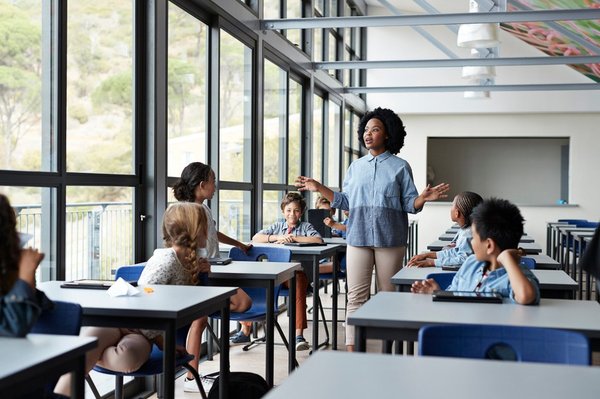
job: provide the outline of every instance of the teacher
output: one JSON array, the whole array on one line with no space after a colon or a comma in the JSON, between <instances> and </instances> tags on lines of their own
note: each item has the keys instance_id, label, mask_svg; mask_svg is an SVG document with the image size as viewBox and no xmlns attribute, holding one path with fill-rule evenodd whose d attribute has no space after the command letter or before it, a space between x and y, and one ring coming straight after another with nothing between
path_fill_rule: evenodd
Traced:
<instances>
[{"instance_id":1,"label":"teacher","mask_svg":"<svg viewBox=\"0 0 600 399\"><path fill-rule=\"evenodd\" d=\"M383 291L394 291L390 278L401 269L407 245L408 213L415 214L423 208L425 202L447 197L449 185L444 183L432 187L428 185L419 195L414 184L411 169L407 161L395 156L403 146L406 132L399 116L390 109L377 108L363 116L358 127L359 142L368 150L368 154L353 162L348 168L341 192L335 192L314 179L304 176L299 176L295 183L299 190L318 192L332 202L330 206L349 211L352 216L347 224L347 276L348 292L347 317L369 299L373 267L375 267L378 290ZM354 351L354 327L349 325L346 319L346 343L348 351Z\"/></svg>"}]
</instances>

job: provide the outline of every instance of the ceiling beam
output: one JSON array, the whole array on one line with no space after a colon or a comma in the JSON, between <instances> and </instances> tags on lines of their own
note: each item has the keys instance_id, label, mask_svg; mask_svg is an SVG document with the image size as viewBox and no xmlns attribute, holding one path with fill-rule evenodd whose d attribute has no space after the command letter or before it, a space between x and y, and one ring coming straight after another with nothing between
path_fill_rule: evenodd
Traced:
<instances>
[{"instance_id":1,"label":"ceiling beam","mask_svg":"<svg viewBox=\"0 0 600 399\"><path fill-rule=\"evenodd\" d=\"M450 92L473 91L555 91L572 90L576 91L583 90L600 90L600 84L516 84L514 85L468 85L446 86L417 86L383 87L348 87L343 89L343 93L352 93L356 94L363 93L398 93L421 92Z\"/></svg>"},{"instance_id":2,"label":"ceiling beam","mask_svg":"<svg viewBox=\"0 0 600 399\"><path fill-rule=\"evenodd\" d=\"M600 63L600 55L598 56L572 56L526 57L486 58L441 59L419 60L392 60L370 61L366 60L358 61L337 61L317 62L313 63L313 69L318 70L362 69L384 69L407 68L437 68L452 67L475 66L515 66L538 65L565 65L588 64Z\"/></svg>"},{"instance_id":3,"label":"ceiling beam","mask_svg":"<svg viewBox=\"0 0 600 399\"><path fill-rule=\"evenodd\" d=\"M520 22L557 21L568 20L587 20L600 19L600 9L570 9L565 10L524 11L510 12L470 13L460 13L425 15L379 16L324 17L287 19L279 19L263 20L260 25L263 30L330 28L375 27L398 26L433 25L462 24L485 23Z\"/></svg>"}]
</instances>

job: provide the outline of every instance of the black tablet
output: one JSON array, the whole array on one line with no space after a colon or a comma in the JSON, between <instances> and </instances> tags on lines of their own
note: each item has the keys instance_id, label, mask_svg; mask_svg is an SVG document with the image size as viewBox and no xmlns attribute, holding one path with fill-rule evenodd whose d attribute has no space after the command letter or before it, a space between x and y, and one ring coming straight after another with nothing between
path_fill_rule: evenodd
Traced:
<instances>
[{"instance_id":1,"label":"black tablet","mask_svg":"<svg viewBox=\"0 0 600 399\"><path fill-rule=\"evenodd\" d=\"M61 288L67 288L90 289L101 289L106 290L112 286L116 282L112 280L85 279L81 279L79 280L69 281L61 284ZM134 286L137 286L137 281L128 281L128 283Z\"/></svg>"},{"instance_id":2,"label":"black tablet","mask_svg":"<svg viewBox=\"0 0 600 399\"><path fill-rule=\"evenodd\" d=\"M228 257L218 257L216 258L209 258L208 260L211 265L227 265L231 263L232 261L232 259Z\"/></svg>"},{"instance_id":3,"label":"black tablet","mask_svg":"<svg viewBox=\"0 0 600 399\"><path fill-rule=\"evenodd\" d=\"M460 269L461 265L444 265L440 268L445 271L458 271Z\"/></svg>"},{"instance_id":4,"label":"black tablet","mask_svg":"<svg viewBox=\"0 0 600 399\"><path fill-rule=\"evenodd\" d=\"M492 292L482 292L460 291L452 291L438 290L433 293L432 297L433 301L441 301L464 302L494 303L502 303L502 297L500 293Z\"/></svg>"},{"instance_id":5,"label":"black tablet","mask_svg":"<svg viewBox=\"0 0 600 399\"><path fill-rule=\"evenodd\" d=\"M328 245L325 243L321 243L305 242L292 242L290 243L284 243L284 245L289 246L305 247L318 246L324 246Z\"/></svg>"}]
</instances>

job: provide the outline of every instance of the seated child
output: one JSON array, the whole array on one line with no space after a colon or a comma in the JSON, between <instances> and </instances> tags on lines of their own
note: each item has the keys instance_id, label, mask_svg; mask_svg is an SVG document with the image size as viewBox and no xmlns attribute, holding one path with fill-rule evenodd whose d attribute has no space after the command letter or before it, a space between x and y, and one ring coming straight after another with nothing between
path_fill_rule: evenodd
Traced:
<instances>
[{"instance_id":1,"label":"seated child","mask_svg":"<svg viewBox=\"0 0 600 399\"><path fill-rule=\"evenodd\" d=\"M165 248L156 249L146 265L139 280L139 284L194 285L198 284L198 274L210 271L210 265L206 259L196 257L197 249L206 247L207 225L206 214L200 204L189 202L178 202L169 206L164 213L162 228ZM98 337L98 346L86 354L85 372L89 373L96 363L104 368L120 372L132 372L140 368L149 358L153 344L163 347L163 336L161 331L123 328L87 327L82 329L82 336ZM68 396L70 392L70 373L61 377L55 391ZM178 346L177 351L185 354L185 348Z\"/></svg>"},{"instance_id":2,"label":"seated child","mask_svg":"<svg viewBox=\"0 0 600 399\"><path fill-rule=\"evenodd\" d=\"M483 201L482 197L475 193L466 191L456 195L452 203L450 214L451 220L459 225L460 229L452 241L450 246L437 252L428 252L416 255L411 258L407 264L408 267L430 267L434 266L439 267L449 265L462 265L469 255L473 253L469 244L472 237L471 232L471 214L474 208Z\"/></svg>"},{"instance_id":3,"label":"seated child","mask_svg":"<svg viewBox=\"0 0 600 399\"><path fill-rule=\"evenodd\" d=\"M471 243L474 254L468 257L459 270L446 291L497 292L517 303L525 305L538 304L540 298L539 283L535 276L525 267L520 265L517 249L519 241L523 233L523 218L518 208L507 200L492 198L484 201L474 209L471 216L473 237ZM430 294L441 287L432 279L413 282L411 291L415 293L425 293Z\"/></svg>"},{"instance_id":4,"label":"seated child","mask_svg":"<svg viewBox=\"0 0 600 399\"><path fill-rule=\"evenodd\" d=\"M16 227L17 223L15 212L6 196L0 194L0 336L23 337L29 332L37 320L42 310L52 308L52 302L46 297L44 293L36 289L35 272L45 255L32 248L21 249L20 240Z\"/></svg>"},{"instance_id":5,"label":"seated child","mask_svg":"<svg viewBox=\"0 0 600 399\"><path fill-rule=\"evenodd\" d=\"M308 242L321 243L323 241L320 235L310 223L299 220L306 209L306 203L303 197L298 193L294 192L290 192L283 199L281 203L281 208L285 220L280 222L275 223L269 227L258 232L253 238L253 242L262 243L276 243L281 244L289 242ZM303 330L307 328L306 301L306 294L308 286L308 279L305 271L297 272L296 279L296 350L300 351L309 349L309 345L306 341L303 335ZM249 342L250 326L246 324L238 334L246 336L244 337L238 337L243 339L247 337ZM235 344L237 335L231 338Z\"/></svg>"}]
</instances>

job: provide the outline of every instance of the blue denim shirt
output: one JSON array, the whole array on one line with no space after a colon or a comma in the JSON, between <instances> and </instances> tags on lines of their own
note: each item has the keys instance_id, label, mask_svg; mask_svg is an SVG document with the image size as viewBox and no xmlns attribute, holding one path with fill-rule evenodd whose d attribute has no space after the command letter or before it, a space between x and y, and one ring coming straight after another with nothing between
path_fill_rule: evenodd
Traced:
<instances>
[{"instance_id":1,"label":"blue denim shirt","mask_svg":"<svg viewBox=\"0 0 600 399\"><path fill-rule=\"evenodd\" d=\"M445 289L448 291L467 291L474 292L477 286L481 280L486 262L477 261L475 255L470 255L460 268L449 287ZM514 294L506 270L502 267L490 272L483 281L479 291L482 292L498 292L504 297L510 298L514 302ZM528 280L535 286L536 298L533 304L538 304L540 299L539 284L538 280L528 268L521 266L522 271Z\"/></svg>"},{"instance_id":2,"label":"blue denim shirt","mask_svg":"<svg viewBox=\"0 0 600 399\"><path fill-rule=\"evenodd\" d=\"M24 280L17 279L11 290L6 295L0 296L0 336L23 337L29 332L43 310L52 307L52 303L43 292L36 289L32 289Z\"/></svg>"},{"instance_id":3,"label":"blue denim shirt","mask_svg":"<svg viewBox=\"0 0 600 399\"><path fill-rule=\"evenodd\" d=\"M462 265L465 261L473 252L470 243L472 236L471 228L467 227L459 230L452 242L454 242L455 246L451 248L439 250L436 254L437 258L435 259L434 263L437 268L446 265Z\"/></svg>"},{"instance_id":4,"label":"blue denim shirt","mask_svg":"<svg viewBox=\"0 0 600 399\"><path fill-rule=\"evenodd\" d=\"M410 165L405 160L386 152L375 157L369 154L353 162L348 169L343 185L343 191L334 193L332 207L350 211L347 228L347 245L362 247L390 247L405 246L407 242L408 220L407 213L416 213L420 211L414 208L414 201L419 195L414 184Z\"/></svg>"}]
</instances>

